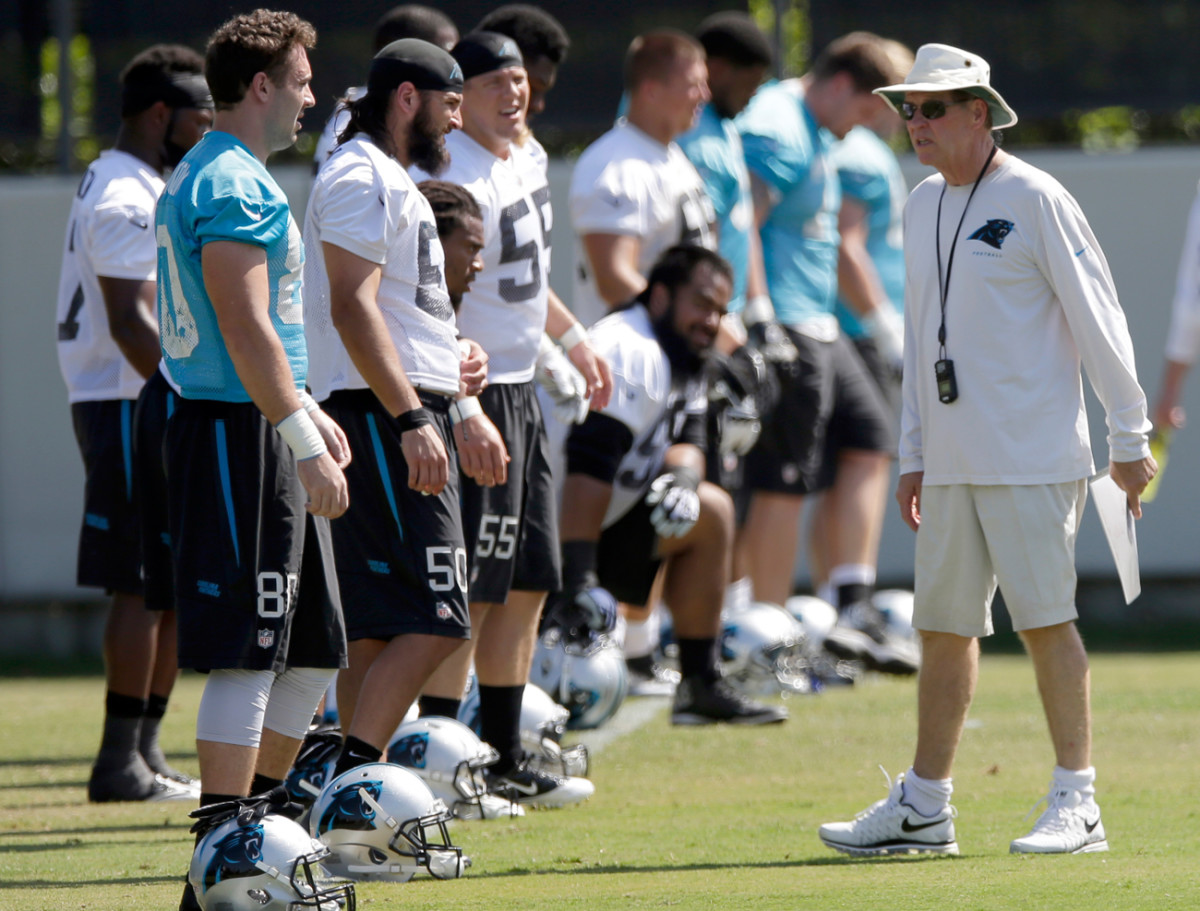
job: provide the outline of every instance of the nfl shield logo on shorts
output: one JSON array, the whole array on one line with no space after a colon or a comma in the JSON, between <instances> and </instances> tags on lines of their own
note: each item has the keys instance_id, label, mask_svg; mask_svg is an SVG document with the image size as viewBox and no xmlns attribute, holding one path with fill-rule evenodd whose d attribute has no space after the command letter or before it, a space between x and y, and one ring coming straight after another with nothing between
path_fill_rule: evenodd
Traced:
<instances>
[{"instance_id":1,"label":"nfl shield logo on shorts","mask_svg":"<svg viewBox=\"0 0 1200 911\"><path fill-rule=\"evenodd\" d=\"M265 649L273 646L275 639L275 631L271 629L259 629L257 636L257 642L258 646Z\"/></svg>"},{"instance_id":2,"label":"nfl shield logo on shorts","mask_svg":"<svg viewBox=\"0 0 1200 911\"><path fill-rule=\"evenodd\" d=\"M438 618L442 620L449 620L452 615L451 607L445 602L438 602L436 613Z\"/></svg>"}]
</instances>

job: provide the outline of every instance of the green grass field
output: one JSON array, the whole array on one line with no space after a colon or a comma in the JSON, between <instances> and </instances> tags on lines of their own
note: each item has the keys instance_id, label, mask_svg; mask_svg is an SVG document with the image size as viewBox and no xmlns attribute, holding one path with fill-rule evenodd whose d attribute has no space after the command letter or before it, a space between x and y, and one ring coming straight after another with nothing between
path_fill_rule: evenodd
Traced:
<instances>
[{"instance_id":1,"label":"green grass field","mask_svg":"<svg viewBox=\"0 0 1200 911\"><path fill-rule=\"evenodd\" d=\"M1196 801L1200 747L1200 662L1196 654L1094 655L1095 763L1111 852L1077 857L1010 857L1007 842L1032 824L1024 815L1047 788L1052 761L1029 667L1021 657L987 655L956 772L959 858L852 860L823 848L814 831L821 822L848 817L885 793L878 763L899 772L911 761L914 683L877 679L855 689L790 701L792 720L771 730L674 729L667 723L665 702L643 728L604 747L595 760L596 797L580 808L537 812L515 821L457 824L454 837L475 860L462 881L359 886L359 906L372 909L642 909L991 909L1115 911L1193 909L1200 905L1200 816ZM84 785L101 726L102 680L93 677L0 679L0 911L175 909L190 850L185 806L87 805ZM201 679L183 677L163 731L166 747L179 766L197 771L190 744Z\"/></svg>"}]
</instances>

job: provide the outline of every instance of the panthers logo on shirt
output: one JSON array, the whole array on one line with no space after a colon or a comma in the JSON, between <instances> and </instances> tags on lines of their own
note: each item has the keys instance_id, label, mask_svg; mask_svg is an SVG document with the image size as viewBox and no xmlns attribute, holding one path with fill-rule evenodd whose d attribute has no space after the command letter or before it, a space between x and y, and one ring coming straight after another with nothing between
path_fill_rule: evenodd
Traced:
<instances>
[{"instance_id":1,"label":"panthers logo on shirt","mask_svg":"<svg viewBox=\"0 0 1200 911\"><path fill-rule=\"evenodd\" d=\"M969 240L979 240L999 250L1005 239L1014 227L1014 223L1004 219L991 219L969 236Z\"/></svg>"}]
</instances>

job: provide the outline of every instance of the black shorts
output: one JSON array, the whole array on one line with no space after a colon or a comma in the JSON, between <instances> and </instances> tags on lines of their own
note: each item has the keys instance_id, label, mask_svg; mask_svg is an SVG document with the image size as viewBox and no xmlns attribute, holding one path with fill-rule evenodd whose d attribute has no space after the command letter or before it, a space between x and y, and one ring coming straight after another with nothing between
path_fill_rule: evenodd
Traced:
<instances>
[{"instance_id":1,"label":"black shorts","mask_svg":"<svg viewBox=\"0 0 1200 911\"><path fill-rule=\"evenodd\" d=\"M846 359L848 366L838 371L838 383L835 393L835 406L827 429L824 454L819 475L819 488L825 489L833 485L836 478L838 453L847 449L896 454L897 424L898 413L888 401L879 383L888 368L872 340L853 341L838 339L847 343L835 356ZM871 364L861 356L864 349L872 360Z\"/></svg>"},{"instance_id":2,"label":"black shorts","mask_svg":"<svg viewBox=\"0 0 1200 911\"><path fill-rule=\"evenodd\" d=\"M370 389L335 392L322 404L328 414L344 429L354 458L346 470L351 504L346 514L333 522L333 543L349 638L387 640L403 634L425 634L467 639L471 631L467 606L467 559L461 522L458 471L448 412L449 398L421 393L422 402L431 412L449 455L449 481L438 496L428 496L408 488L408 466L401 449L401 431Z\"/></svg>"},{"instance_id":3,"label":"black shorts","mask_svg":"<svg viewBox=\"0 0 1200 911\"><path fill-rule=\"evenodd\" d=\"M827 434L840 433L841 447L889 452L895 448L886 404L848 340L840 335L832 342L818 341L785 327L800 355L795 376L780 371L781 401L765 423L758 443L746 459L746 482L752 490L799 495L817 492L828 486L831 480L822 476Z\"/></svg>"},{"instance_id":4,"label":"black shorts","mask_svg":"<svg viewBox=\"0 0 1200 911\"><path fill-rule=\"evenodd\" d=\"M345 666L346 644L328 520L310 515L305 508L307 495L299 480L294 455L254 404L182 399L168 424L165 447L170 533L174 566L180 667L200 669L237 669L282 671L289 667L335 668Z\"/></svg>"},{"instance_id":5,"label":"black shorts","mask_svg":"<svg viewBox=\"0 0 1200 911\"><path fill-rule=\"evenodd\" d=\"M133 457L136 482L135 497L140 525L143 586L146 608L154 610L174 610L174 577L168 518L164 446L167 423L178 404L179 398L161 372L156 371L143 387L134 410Z\"/></svg>"},{"instance_id":6,"label":"black shorts","mask_svg":"<svg viewBox=\"0 0 1200 911\"><path fill-rule=\"evenodd\" d=\"M597 555L597 573L601 586L609 590L618 601L642 607L648 600L655 580L663 561L658 554L658 538L650 519L653 508L640 499L620 518L601 533Z\"/></svg>"},{"instance_id":7,"label":"black shorts","mask_svg":"<svg viewBox=\"0 0 1200 911\"><path fill-rule=\"evenodd\" d=\"M547 436L533 383L489 385L479 397L483 410L499 431L509 453L508 483L489 488L462 477L462 517L470 563L469 592L471 602L504 603L510 590L538 592L557 591L561 586L561 565L555 488L551 472Z\"/></svg>"},{"instance_id":8,"label":"black shorts","mask_svg":"<svg viewBox=\"0 0 1200 911\"><path fill-rule=\"evenodd\" d=\"M84 463L86 475L84 513L79 540L76 581L81 586L102 588L110 592L139 595L143 593L138 518L134 498L133 435L134 400L74 402L71 407L74 430Z\"/></svg>"},{"instance_id":9,"label":"black shorts","mask_svg":"<svg viewBox=\"0 0 1200 911\"><path fill-rule=\"evenodd\" d=\"M851 340L853 345L869 374L874 380L881 392L887 405L889 416L893 419L893 424L897 424L901 405L901 372L890 364L881 354L875 341L869 337Z\"/></svg>"}]
</instances>

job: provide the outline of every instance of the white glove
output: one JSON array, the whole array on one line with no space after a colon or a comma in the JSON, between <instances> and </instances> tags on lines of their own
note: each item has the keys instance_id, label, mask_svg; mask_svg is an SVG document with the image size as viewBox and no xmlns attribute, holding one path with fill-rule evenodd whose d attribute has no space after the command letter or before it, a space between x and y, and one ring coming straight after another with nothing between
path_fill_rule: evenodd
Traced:
<instances>
[{"instance_id":1,"label":"white glove","mask_svg":"<svg viewBox=\"0 0 1200 911\"><path fill-rule=\"evenodd\" d=\"M723 455L732 454L739 456L745 456L752 450L760 435L762 426L757 411L752 408L746 408L744 402L728 406L721 415L719 450Z\"/></svg>"},{"instance_id":2,"label":"white glove","mask_svg":"<svg viewBox=\"0 0 1200 911\"><path fill-rule=\"evenodd\" d=\"M904 335L903 316L889 304L878 308L861 320L861 324L870 337L875 341L881 355L889 365L900 371L903 365Z\"/></svg>"},{"instance_id":3,"label":"white glove","mask_svg":"<svg viewBox=\"0 0 1200 911\"><path fill-rule=\"evenodd\" d=\"M587 416L589 403L586 393L587 385L582 375L570 362L559 346L548 335L543 334L535 367L535 380L544 389L554 402L555 417L562 423L568 425L582 423Z\"/></svg>"},{"instance_id":4,"label":"white glove","mask_svg":"<svg viewBox=\"0 0 1200 911\"><path fill-rule=\"evenodd\" d=\"M651 522L657 534L664 538L685 536L695 525L700 515L700 500L697 490L700 478L693 470L683 467L678 467L661 475L653 481L645 499L647 505L654 507L651 517Z\"/></svg>"}]
</instances>

